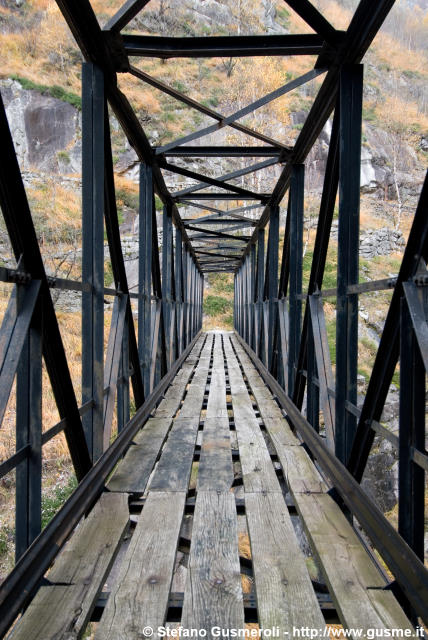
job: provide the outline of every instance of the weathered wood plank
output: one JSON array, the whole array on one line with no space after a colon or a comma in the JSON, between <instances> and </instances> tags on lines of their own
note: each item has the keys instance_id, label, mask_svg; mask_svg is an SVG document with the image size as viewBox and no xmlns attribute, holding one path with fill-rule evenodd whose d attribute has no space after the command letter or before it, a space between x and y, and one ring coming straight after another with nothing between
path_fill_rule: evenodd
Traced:
<instances>
[{"instance_id":1,"label":"weathered wood plank","mask_svg":"<svg viewBox=\"0 0 428 640\"><path fill-rule=\"evenodd\" d=\"M277 437L272 438L282 468L287 485L291 488L293 493L311 493L327 492L329 488L316 468L303 446L289 446L279 444Z\"/></svg>"},{"instance_id":2,"label":"weathered wood plank","mask_svg":"<svg viewBox=\"0 0 428 640\"><path fill-rule=\"evenodd\" d=\"M384 629L412 629L411 625L391 591L385 590L386 582L363 546L356 533L334 500L327 494L306 495L298 493L294 495L295 504L302 518L308 537L320 563L334 603L344 626L362 629L364 635L369 628Z\"/></svg>"},{"instance_id":3,"label":"weathered wood plank","mask_svg":"<svg viewBox=\"0 0 428 640\"><path fill-rule=\"evenodd\" d=\"M160 459L156 467L149 486L150 491L162 491L180 492L187 491L189 482L196 440L199 424L199 416L191 418L177 418L174 423L162 452Z\"/></svg>"},{"instance_id":4,"label":"weathered wood plank","mask_svg":"<svg viewBox=\"0 0 428 640\"><path fill-rule=\"evenodd\" d=\"M383 589L386 583L349 522L333 499L326 493L328 488L302 446L296 446L298 442L284 418L274 424L265 414L265 404L260 403L261 415L278 454L289 487L295 504L303 521L311 545L318 558L331 594L344 627L362 628L364 632L370 628L387 628L410 629L411 625L391 591ZM249 384L258 403L261 392L259 385L255 384L258 374L239 344L234 339L234 344L239 357L248 375ZM267 396L263 394L265 402Z\"/></svg>"},{"instance_id":5,"label":"weathered wood plank","mask_svg":"<svg viewBox=\"0 0 428 640\"><path fill-rule=\"evenodd\" d=\"M197 491L227 491L231 488L234 478L231 452L229 423L227 418L206 418L204 424L203 437L200 455L199 467L197 481Z\"/></svg>"},{"instance_id":6,"label":"weathered wood plank","mask_svg":"<svg viewBox=\"0 0 428 640\"><path fill-rule=\"evenodd\" d=\"M108 482L107 487L110 491L143 493L155 464L160 451L165 440L172 422L172 418L150 418L146 424L134 438L134 444L131 445L122 461L118 464L117 468Z\"/></svg>"},{"instance_id":7,"label":"weathered wood plank","mask_svg":"<svg viewBox=\"0 0 428 640\"><path fill-rule=\"evenodd\" d=\"M184 400L183 404L178 413L176 417L183 418L191 418L197 415L199 417L201 412L205 391L205 385L199 385L197 386L192 383L191 387ZM207 371L205 377L205 379L207 375Z\"/></svg>"},{"instance_id":8,"label":"weathered wood plank","mask_svg":"<svg viewBox=\"0 0 428 640\"><path fill-rule=\"evenodd\" d=\"M33 599L11 637L15 640L76 640L84 630L117 552L120 543L128 525L129 517L127 495L104 493L89 515L82 523L60 553L47 577L52 584L48 586L42 586Z\"/></svg>"},{"instance_id":9,"label":"weathered wood plank","mask_svg":"<svg viewBox=\"0 0 428 640\"><path fill-rule=\"evenodd\" d=\"M150 626L154 629L164 624L166 615L179 534L183 515L186 496L185 492L179 493L167 493L155 492L149 494L119 572L118 580L113 588L95 635L95 640L141 640L142 630L145 626ZM157 638L156 632L152 637Z\"/></svg>"},{"instance_id":10,"label":"weathered wood plank","mask_svg":"<svg viewBox=\"0 0 428 640\"><path fill-rule=\"evenodd\" d=\"M186 628L207 629L207 638L212 638L211 627L216 626L226 629L244 629L244 617L243 600L238 552L237 519L234 496L228 492L199 491L196 502L187 580L185 590L182 617L182 625Z\"/></svg>"},{"instance_id":11,"label":"weathered wood plank","mask_svg":"<svg viewBox=\"0 0 428 640\"><path fill-rule=\"evenodd\" d=\"M265 629L279 627L282 636L286 631L291 638L293 634L293 626L323 629L325 625L305 562L305 558L299 546L283 495L277 493L245 493L245 500L247 521L250 539L257 597L257 606L260 626Z\"/></svg>"},{"instance_id":12,"label":"weathered wood plank","mask_svg":"<svg viewBox=\"0 0 428 640\"><path fill-rule=\"evenodd\" d=\"M180 370L175 377L173 382L166 392L164 397L158 406L155 412L155 417L174 417L180 405L191 375L196 365L200 362L200 359L206 351L205 337L201 337L196 344Z\"/></svg>"},{"instance_id":13,"label":"weathered wood plank","mask_svg":"<svg viewBox=\"0 0 428 640\"><path fill-rule=\"evenodd\" d=\"M274 445L280 461L287 484L291 487L294 493L319 492L328 492L328 487L305 450L292 432L285 418L272 418L275 414L275 408L278 408L273 398L269 398L265 390L259 386L252 386L255 379L258 374L239 344L235 340L234 344L238 355L245 369L253 395L259 405L261 417ZM273 405L274 409L269 409L269 402Z\"/></svg>"},{"instance_id":14,"label":"weathered wood plank","mask_svg":"<svg viewBox=\"0 0 428 640\"><path fill-rule=\"evenodd\" d=\"M246 492L272 491L282 492L274 470L268 449L257 418L234 353L231 348L229 339L225 338L224 344L228 367L235 426L238 440L244 487Z\"/></svg>"}]
</instances>

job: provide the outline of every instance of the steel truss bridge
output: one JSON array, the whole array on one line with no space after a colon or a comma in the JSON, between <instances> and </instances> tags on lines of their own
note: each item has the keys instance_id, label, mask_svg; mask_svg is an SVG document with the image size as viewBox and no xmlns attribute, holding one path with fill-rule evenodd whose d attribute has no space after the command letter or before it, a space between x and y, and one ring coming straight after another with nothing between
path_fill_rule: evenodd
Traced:
<instances>
[{"instance_id":1,"label":"steel truss bridge","mask_svg":"<svg viewBox=\"0 0 428 640\"><path fill-rule=\"evenodd\" d=\"M393 0L361 0L346 32L337 31L308 0L286 0L313 30L312 34L188 38L126 34L128 25L150 0L128 0L106 26L100 26L88 0L56 0L83 54L82 89L82 281L47 277L3 104L0 108L0 203L18 268L0 270L1 280L15 284L0 332L0 415L3 420L15 378L17 387L16 453L0 464L0 477L16 472L16 566L0 587L0 634L16 638L79 638L90 620L99 621L95 638L142 638L143 628L176 621L188 628L241 628L250 621L291 634L293 627L323 628L326 621L338 621L346 628L412 630L420 622L428 623L428 574L424 562L424 490L428 460L425 444L425 383L428 364L427 288L428 228L428 179L424 184L397 278L359 283L359 219L363 57L393 5ZM313 70L226 117L131 65L131 58L281 56L314 55ZM158 148L151 145L126 96L118 88L117 77L127 72L210 118L215 123ZM113 113L140 161L139 242L139 291L129 290L118 223L109 118ZM240 124L242 117L319 75L323 81L293 148ZM302 274L305 159L332 113L333 121L308 288L303 292ZM41 532L41 490L43 446L63 431L79 485L50 523ZM363 404L357 407L358 335L358 299L365 293L387 289L394 290ZM399 454L398 531L394 528L360 486L375 437L386 438ZM52 299L53 288L77 290L82 294L82 401L76 397ZM234 272L234 333L202 333L203 274ZM179 157L253 157L258 162L214 179L174 163ZM400 425L398 437L379 422L397 362L400 366ZM283 167L272 193L258 193L236 185L235 179L278 163ZM337 289L322 288L335 203L339 191ZM193 141L227 126L247 135L248 146L193 146ZM61 420L48 429L42 415L42 358L45 362ZM336 368L332 370L323 305L326 296L336 296ZM313 578L294 531L292 520L299 518L322 578ZM190 178L196 183L174 194L167 189L162 170ZM113 268L114 288L104 288L104 224ZM104 358L104 295L115 298L106 354ZM163 243L160 257L154 194L163 201ZM202 217L181 219L178 203L210 212ZM287 196L288 204L281 256L279 205ZM237 541L242 533L249 536L251 550L245 557ZM177 578L177 553L186 559L185 580ZM221 200L252 202L226 211ZM115 410L119 435L110 442ZM190 473L198 467L196 486L189 489ZM241 575L250 576L251 588L242 589ZM130 388L137 407L130 418ZM132 313L131 299L136 298L138 321ZM259 209L257 219L244 213Z\"/></svg>"}]
</instances>

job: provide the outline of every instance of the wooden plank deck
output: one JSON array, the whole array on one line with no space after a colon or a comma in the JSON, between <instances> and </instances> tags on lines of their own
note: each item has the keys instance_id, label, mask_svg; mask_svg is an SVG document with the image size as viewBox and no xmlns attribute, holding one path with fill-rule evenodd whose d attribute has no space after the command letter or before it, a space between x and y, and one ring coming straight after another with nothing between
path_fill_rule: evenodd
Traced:
<instances>
[{"instance_id":1,"label":"wooden plank deck","mask_svg":"<svg viewBox=\"0 0 428 640\"><path fill-rule=\"evenodd\" d=\"M281 410L233 334L210 333L202 335L160 403L135 438L106 485L105 492L61 552L43 584L10 636L14 639L71 640L89 636L88 624L101 591L107 583L101 618L92 629L95 640L142 640L146 626L154 628L153 638L158 638L157 628L164 626L206 630L206 638L213 638L212 628L244 630L247 619L265 629L278 629L279 637L293 637L295 627L323 630L326 624L320 602L328 596L318 593L319 582L309 570L315 558L339 620L347 628L407 629L412 627L391 591L384 588L387 583L357 534L328 492L329 486L289 426ZM131 516L137 525L130 528L129 503L142 505L141 513ZM243 574L252 584L251 594L243 586ZM126 530L131 540L122 541ZM298 510L290 512L290 502ZM306 539L298 533L303 527Z\"/></svg>"}]
</instances>

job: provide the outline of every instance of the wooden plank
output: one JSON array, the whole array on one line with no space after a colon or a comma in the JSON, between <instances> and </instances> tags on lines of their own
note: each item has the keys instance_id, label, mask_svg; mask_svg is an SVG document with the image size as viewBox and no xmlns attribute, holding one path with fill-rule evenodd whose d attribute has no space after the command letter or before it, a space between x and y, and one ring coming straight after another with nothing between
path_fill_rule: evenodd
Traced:
<instances>
[{"instance_id":1,"label":"wooden plank","mask_svg":"<svg viewBox=\"0 0 428 640\"><path fill-rule=\"evenodd\" d=\"M150 418L146 424L134 438L134 444L131 445L123 459L119 464L108 482L107 487L109 491L143 493L155 464L160 450L166 438L172 422L172 418Z\"/></svg>"},{"instance_id":2,"label":"wooden plank","mask_svg":"<svg viewBox=\"0 0 428 640\"><path fill-rule=\"evenodd\" d=\"M301 443L297 436L291 429L285 417L277 418L268 417L262 414L263 422L276 448L281 445L292 446L299 446Z\"/></svg>"},{"instance_id":3,"label":"wooden plank","mask_svg":"<svg viewBox=\"0 0 428 640\"><path fill-rule=\"evenodd\" d=\"M186 628L207 629L207 638L211 638L211 627L216 626L225 629L244 629L244 612L238 551L237 518L234 495L228 492L199 491L196 501L187 579L185 589L181 624Z\"/></svg>"},{"instance_id":4,"label":"wooden plank","mask_svg":"<svg viewBox=\"0 0 428 640\"><path fill-rule=\"evenodd\" d=\"M155 492L149 493L128 549L122 563L117 580L108 599L107 604L96 631L95 640L140 640L142 636L142 629L148 625L155 629L164 624L166 615L175 559L186 496L185 492L179 493L167 493ZM152 637L157 638L156 632Z\"/></svg>"},{"instance_id":5,"label":"wooden plank","mask_svg":"<svg viewBox=\"0 0 428 640\"><path fill-rule=\"evenodd\" d=\"M197 416L199 417L201 412L205 393L205 384L198 386L192 384L190 389L184 400L183 404L180 409L178 415L179 418L191 418ZM207 376L207 370L205 373L205 380Z\"/></svg>"},{"instance_id":6,"label":"wooden plank","mask_svg":"<svg viewBox=\"0 0 428 640\"><path fill-rule=\"evenodd\" d=\"M297 508L302 518L309 539L319 561L337 611L344 626L362 629L364 636L368 629L412 629L411 625L391 591L385 590L386 582L363 546L356 533L334 500L327 494L306 495L298 493L293 496Z\"/></svg>"},{"instance_id":7,"label":"wooden plank","mask_svg":"<svg viewBox=\"0 0 428 640\"><path fill-rule=\"evenodd\" d=\"M383 589L386 583L362 544L356 533L334 500L326 493L328 488L302 446L296 446L297 437L293 443L294 436L287 422L283 419L275 424L266 419L261 408L261 414L276 449L295 504L303 521L311 545L318 558L331 594L344 627L362 628L365 632L368 628L390 628L406 629L412 627L392 593ZM248 376L251 388L257 401L261 390L252 383L257 373L238 343L234 341L234 345L245 370L250 372Z\"/></svg>"},{"instance_id":8,"label":"wooden plank","mask_svg":"<svg viewBox=\"0 0 428 640\"><path fill-rule=\"evenodd\" d=\"M180 408L180 417L191 417L195 416L198 409L199 395L202 394L200 402L202 406L203 393L202 388L206 382L210 357L211 344L212 340L208 337L202 349L196 355L200 354L195 361L196 366L195 373L190 385L189 390L184 400L183 406L179 408L194 367L187 371L187 375L182 375L179 385L170 388L156 410L155 417L174 417ZM191 405L191 400L194 396L198 398Z\"/></svg>"},{"instance_id":9,"label":"wooden plank","mask_svg":"<svg viewBox=\"0 0 428 640\"><path fill-rule=\"evenodd\" d=\"M245 500L247 521L250 539L257 598L257 607L260 627L266 629L279 628L280 634L292 637L294 627L307 627L315 629L324 629L325 623L311 581L306 565L305 558L299 546L283 495L276 493L245 493Z\"/></svg>"},{"instance_id":10,"label":"wooden plank","mask_svg":"<svg viewBox=\"0 0 428 640\"><path fill-rule=\"evenodd\" d=\"M283 445L278 442L277 438L272 437L276 451L278 455L288 487L295 493L306 493L310 492L314 493L327 492L329 488L316 468L303 446L293 446Z\"/></svg>"},{"instance_id":11,"label":"wooden plank","mask_svg":"<svg viewBox=\"0 0 428 640\"><path fill-rule=\"evenodd\" d=\"M229 375L235 426L238 439L239 451L245 492L273 491L282 492L274 470L267 446L260 428L259 422L252 407L252 403L247 390L235 356L227 338L224 343Z\"/></svg>"},{"instance_id":12,"label":"wooden plank","mask_svg":"<svg viewBox=\"0 0 428 640\"><path fill-rule=\"evenodd\" d=\"M259 407L262 419L274 445L280 461L287 484L293 488L293 492L298 493L315 492L315 493L328 491L328 487L304 448L293 434L285 418L272 420L270 416L276 412L268 409L269 398L264 388L257 386L252 387L255 377L259 375L238 343L234 340L236 351L248 375L250 387L257 403L261 400ZM277 406L272 397L270 401L272 405Z\"/></svg>"},{"instance_id":13,"label":"wooden plank","mask_svg":"<svg viewBox=\"0 0 428 640\"><path fill-rule=\"evenodd\" d=\"M197 491L227 491L231 488L234 477L231 453L230 435L229 422L227 418L205 418L197 481Z\"/></svg>"},{"instance_id":14,"label":"wooden plank","mask_svg":"<svg viewBox=\"0 0 428 640\"><path fill-rule=\"evenodd\" d=\"M151 481L149 487L150 491L156 491L187 492L193 459L196 440L199 424L199 416L191 418L177 418L174 423L162 452L161 457L156 467Z\"/></svg>"},{"instance_id":15,"label":"wooden plank","mask_svg":"<svg viewBox=\"0 0 428 640\"><path fill-rule=\"evenodd\" d=\"M60 553L47 577L52 584L39 589L13 633L13 640L53 640L78 638L84 630L90 617L128 525L129 517L127 495L104 493L89 515L82 523Z\"/></svg>"},{"instance_id":16,"label":"wooden plank","mask_svg":"<svg viewBox=\"0 0 428 640\"><path fill-rule=\"evenodd\" d=\"M216 334L214 343L213 356L213 363L209 388L209 394L204 425L197 481L197 491L229 491L232 485L234 476L231 454L230 432L226 399L226 380L221 336Z\"/></svg>"}]
</instances>

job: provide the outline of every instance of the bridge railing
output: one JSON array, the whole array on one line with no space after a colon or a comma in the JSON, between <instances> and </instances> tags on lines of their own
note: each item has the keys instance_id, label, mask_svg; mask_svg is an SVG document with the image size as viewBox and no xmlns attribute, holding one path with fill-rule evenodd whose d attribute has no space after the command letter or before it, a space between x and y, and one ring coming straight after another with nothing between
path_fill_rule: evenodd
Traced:
<instances>
[{"instance_id":1,"label":"bridge railing","mask_svg":"<svg viewBox=\"0 0 428 640\"><path fill-rule=\"evenodd\" d=\"M282 256L279 265L279 207L273 205L257 229L235 276L234 326L244 345L287 413L292 426L298 431L314 457L332 481L340 499L365 529L395 577L396 583L417 612L424 611L420 593L428 594L427 572L424 566L424 539L425 473L428 469L428 457L425 447L425 382L428 363L427 285L428 275L425 262L428 258L428 176L424 184L398 276L378 281L359 283L359 219L362 100L362 65L342 68L333 123L308 288L302 293L303 254L304 164L292 165ZM398 491L398 534L359 486L376 435L389 441L397 452L399 460ZM363 404L357 405L358 347L358 299L364 293L393 288L392 298ZM400 391L399 434L394 434L381 424L381 416L398 360L400 364ZM335 204L339 189L337 289L327 290L322 288ZM333 296L336 300L335 372L332 367L323 303L324 299ZM264 226L269 222L267 243ZM324 426L320 430L320 411Z\"/></svg>"},{"instance_id":2,"label":"bridge railing","mask_svg":"<svg viewBox=\"0 0 428 640\"><path fill-rule=\"evenodd\" d=\"M45 269L3 104L0 98L0 137L2 149L2 163L0 171L0 203L17 267L0 269L0 281L14 284L0 331L0 421L4 418L16 378L16 452L0 463L0 478L16 472L16 560L22 571L24 553L41 532L43 446L60 433L64 432L77 479L85 482L87 497L68 509L69 514L50 540L47 534L36 549L47 556L48 545L58 546L77 521L102 489L102 482L87 481L96 470L98 480L106 477L128 445L138 426L158 400L202 328L203 277L172 202L165 202L162 217L162 245L160 253L155 204L156 183L150 164L140 164L138 287L130 291L122 251L115 191L107 95L104 88L104 74L92 63L84 63L82 77L82 281L49 277ZM82 397L78 398L74 388L51 294L52 289L79 291L82 297ZM60 418L56 425L47 425L42 410L42 357L45 362ZM106 352L104 354L105 296L114 299ZM114 282L112 288L105 287L105 230ZM136 418L130 421L130 386L136 409ZM10 595L13 581L3 583L1 596ZM111 445L115 411L117 423L117 440ZM21 590L28 595L28 583L21 583Z\"/></svg>"}]
</instances>

